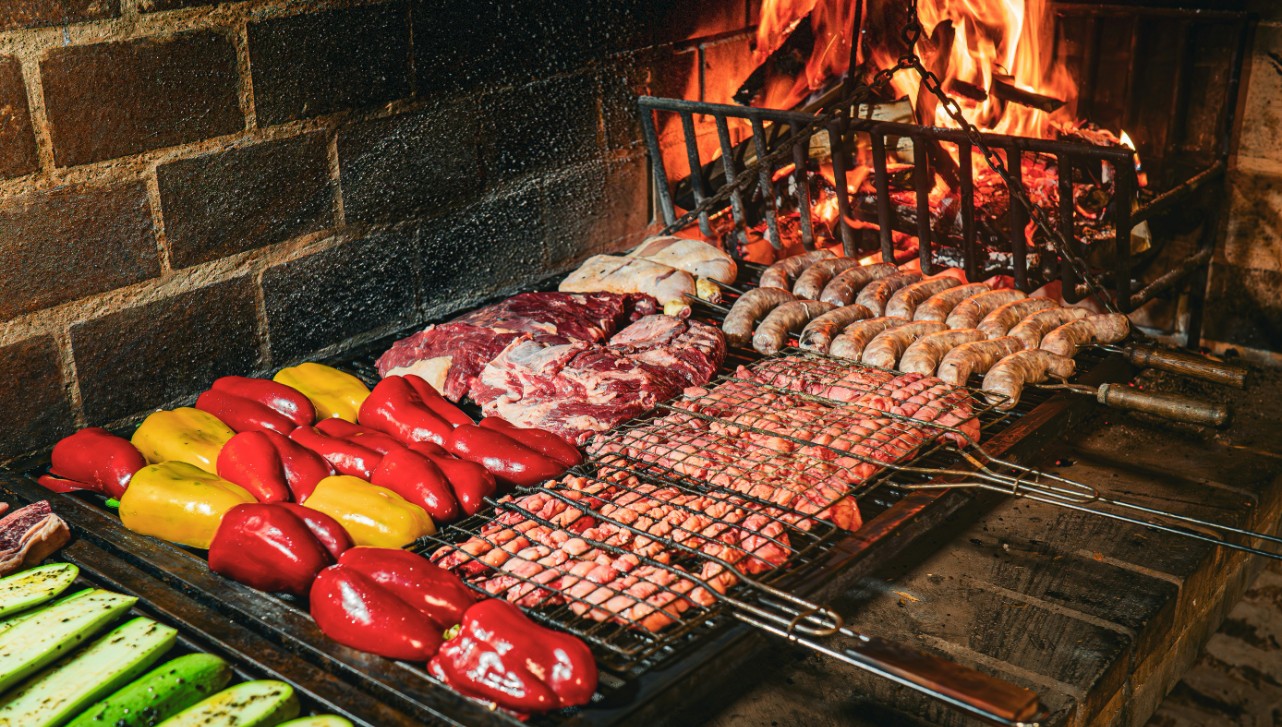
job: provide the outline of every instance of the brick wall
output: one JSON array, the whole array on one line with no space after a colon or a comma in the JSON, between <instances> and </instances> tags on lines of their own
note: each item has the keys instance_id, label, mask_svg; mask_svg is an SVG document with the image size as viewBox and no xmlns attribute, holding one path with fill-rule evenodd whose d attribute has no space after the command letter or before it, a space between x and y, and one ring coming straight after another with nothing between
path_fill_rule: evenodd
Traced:
<instances>
[{"instance_id":1,"label":"brick wall","mask_svg":"<svg viewBox=\"0 0 1282 727\"><path fill-rule=\"evenodd\" d=\"M188 397L218 375L265 370L454 311L480 296L520 287L595 252L634 243L650 218L648 173L633 107L635 94L653 92L701 98L708 89L703 68L732 49L744 53L757 0L701 2L626 0L242 0L4 0L0 10L0 460L44 446L78 426L108 423Z\"/></svg>"}]
</instances>

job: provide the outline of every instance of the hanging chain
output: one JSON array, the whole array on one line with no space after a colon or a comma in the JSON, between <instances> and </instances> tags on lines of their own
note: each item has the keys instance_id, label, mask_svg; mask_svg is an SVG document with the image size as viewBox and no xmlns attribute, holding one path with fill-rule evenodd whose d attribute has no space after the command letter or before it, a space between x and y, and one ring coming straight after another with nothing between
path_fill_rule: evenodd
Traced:
<instances>
[{"instance_id":1,"label":"hanging chain","mask_svg":"<svg viewBox=\"0 0 1282 727\"><path fill-rule=\"evenodd\" d=\"M902 67L906 61L921 76L922 85L936 97L945 111L966 135L973 147L979 150L989 168L1001 178L1011 198L1018 200L1036 226L1047 238L1056 254L1069 264L1075 274L1085 282L1092 295L1108 312L1120 312L1114 301L1098 278L1091 271L1088 264L1073 250L1070 244L1051 223L1045 211L1031 200L1023 186L1015 181L1000 156L984 141L978 128L965 117L958 102L946 93L938 76L924 66L916 52L916 44L920 39L922 28L917 10L917 0L908 0L909 14L902 36L908 44L908 50L895 67ZM1127 200L1120 200L1118 204L1126 204ZM1067 172L1062 169L1058 172L1062 174Z\"/></svg>"}]
</instances>

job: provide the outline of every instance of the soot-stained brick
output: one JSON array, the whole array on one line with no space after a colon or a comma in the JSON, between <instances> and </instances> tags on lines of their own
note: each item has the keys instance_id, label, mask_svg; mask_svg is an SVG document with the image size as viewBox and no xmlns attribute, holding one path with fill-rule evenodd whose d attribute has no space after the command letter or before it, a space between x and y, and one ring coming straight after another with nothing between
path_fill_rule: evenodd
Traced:
<instances>
[{"instance_id":1,"label":"soot-stained brick","mask_svg":"<svg viewBox=\"0 0 1282 727\"><path fill-rule=\"evenodd\" d=\"M487 140L486 161L487 180L495 182L528 172L562 167L598 154L598 112L596 100L597 85L589 75L555 79L518 88L491 93L481 99L482 115L485 120L483 138Z\"/></svg>"},{"instance_id":2,"label":"soot-stained brick","mask_svg":"<svg viewBox=\"0 0 1282 727\"><path fill-rule=\"evenodd\" d=\"M396 222L415 217L431 215L445 208L467 203L483 185L477 150L478 117L475 105L469 101L438 108L360 123L340 132L338 142L344 208L347 219L365 222Z\"/></svg>"},{"instance_id":3,"label":"soot-stained brick","mask_svg":"<svg viewBox=\"0 0 1282 727\"><path fill-rule=\"evenodd\" d=\"M273 363L278 365L362 333L395 324L412 322L417 310L416 277L417 253L414 232L392 231L345 243L333 248L270 268L265 272L262 283L270 333Z\"/></svg>"},{"instance_id":4,"label":"soot-stained brick","mask_svg":"<svg viewBox=\"0 0 1282 727\"><path fill-rule=\"evenodd\" d=\"M409 95L409 29L407 9L402 1L389 4L268 20L249 24L249 49L258 123L273 124L392 101Z\"/></svg>"},{"instance_id":5,"label":"soot-stained brick","mask_svg":"<svg viewBox=\"0 0 1282 727\"><path fill-rule=\"evenodd\" d=\"M54 49L39 63L56 165L74 166L241 131L245 122L239 105L235 52L230 38L212 31L194 31L173 36Z\"/></svg>"},{"instance_id":6,"label":"soot-stained brick","mask_svg":"<svg viewBox=\"0 0 1282 727\"><path fill-rule=\"evenodd\" d=\"M67 24L120 16L120 0L4 0L0 5L0 31L21 28L32 28Z\"/></svg>"},{"instance_id":7,"label":"soot-stained brick","mask_svg":"<svg viewBox=\"0 0 1282 727\"><path fill-rule=\"evenodd\" d=\"M40 336L0 347L0 370L7 372L0 380L0 460L39 448L70 432L73 424L56 345L51 336Z\"/></svg>"},{"instance_id":8,"label":"soot-stained brick","mask_svg":"<svg viewBox=\"0 0 1282 727\"><path fill-rule=\"evenodd\" d=\"M328 226L332 222L333 194L329 180L325 134L314 133L290 139L262 143L161 165L157 170L163 215L174 268L180 268L275 243Z\"/></svg>"},{"instance_id":9,"label":"soot-stained brick","mask_svg":"<svg viewBox=\"0 0 1282 727\"><path fill-rule=\"evenodd\" d=\"M92 424L112 421L204 390L218 376L235 374L248 375L261 366L252 280L247 276L211 285L71 326L71 341L86 417Z\"/></svg>"},{"instance_id":10,"label":"soot-stained brick","mask_svg":"<svg viewBox=\"0 0 1282 727\"><path fill-rule=\"evenodd\" d=\"M36 170L38 166L37 151L20 64L14 57L0 57L0 178L20 176Z\"/></svg>"},{"instance_id":11,"label":"soot-stained brick","mask_svg":"<svg viewBox=\"0 0 1282 727\"><path fill-rule=\"evenodd\" d=\"M128 183L105 188L71 187L38 192L5 200L0 206L0 314L0 320L113 289L156 276L159 269L153 226L143 183Z\"/></svg>"},{"instance_id":12,"label":"soot-stained brick","mask_svg":"<svg viewBox=\"0 0 1282 727\"><path fill-rule=\"evenodd\" d=\"M533 282L544 278L551 267L546 248L540 189L532 185L526 189L476 204L465 217L435 220L423 233L419 281L425 310L454 308L520 282Z\"/></svg>"}]
</instances>

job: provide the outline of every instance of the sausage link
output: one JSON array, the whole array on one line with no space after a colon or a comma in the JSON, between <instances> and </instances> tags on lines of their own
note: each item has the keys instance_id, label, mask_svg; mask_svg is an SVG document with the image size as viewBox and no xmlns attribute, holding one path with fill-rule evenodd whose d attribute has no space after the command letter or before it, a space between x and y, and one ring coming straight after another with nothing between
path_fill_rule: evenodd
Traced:
<instances>
[{"instance_id":1,"label":"sausage link","mask_svg":"<svg viewBox=\"0 0 1282 727\"><path fill-rule=\"evenodd\" d=\"M859 292L855 302L866 307L878 316L885 315L886 305L895 292L904 287L920 281L920 274L914 273L901 273L873 281L868 284Z\"/></svg>"},{"instance_id":2,"label":"sausage link","mask_svg":"<svg viewBox=\"0 0 1282 727\"><path fill-rule=\"evenodd\" d=\"M884 331L871 340L863 351L861 361L866 364L886 369L893 369L906 348L921 337L947 329L945 324L935 321L923 321L911 323Z\"/></svg>"},{"instance_id":3,"label":"sausage link","mask_svg":"<svg viewBox=\"0 0 1282 727\"><path fill-rule=\"evenodd\" d=\"M760 323L752 340L754 349L763 354L768 355L776 353L785 346L789 334L802 330L813 318L828 312L835 308L832 304L809 300L796 300L779 305Z\"/></svg>"},{"instance_id":4,"label":"sausage link","mask_svg":"<svg viewBox=\"0 0 1282 727\"><path fill-rule=\"evenodd\" d=\"M913 320L932 320L945 321L952 310L963 301L967 299L992 290L988 285L981 283L973 283L950 288L936 293L928 298L919 305L914 312Z\"/></svg>"},{"instance_id":5,"label":"sausage link","mask_svg":"<svg viewBox=\"0 0 1282 727\"><path fill-rule=\"evenodd\" d=\"M886 315L913 319L917 307L933 295L948 289L957 287L961 284L955 277L945 276L925 280L905 286L894 293L886 306Z\"/></svg>"},{"instance_id":6,"label":"sausage link","mask_svg":"<svg viewBox=\"0 0 1282 727\"><path fill-rule=\"evenodd\" d=\"M877 317L867 320L859 321L849 324L840 334L835 337L830 345L828 353L833 356L855 360L859 360L866 347L871 340L884 331L908 324L908 320L885 317Z\"/></svg>"},{"instance_id":7,"label":"sausage link","mask_svg":"<svg viewBox=\"0 0 1282 727\"><path fill-rule=\"evenodd\" d=\"M965 385L971 375L987 373L998 360L1024 349L1021 339L1011 336L960 344L945 355L937 368L937 377L949 384L960 386Z\"/></svg>"},{"instance_id":8,"label":"sausage link","mask_svg":"<svg viewBox=\"0 0 1282 727\"><path fill-rule=\"evenodd\" d=\"M792 291L799 299L818 300L825 286L835 275L849 269L861 266L857 258L838 258L822 259L804 269L797 277Z\"/></svg>"},{"instance_id":9,"label":"sausage link","mask_svg":"<svg viewBox=\"0 0 1282 727\"><path fill-rule=\"evenodd\" d=\"M791 289L794 279L805 269L811 265L823 259L835 257L834 253L828 250L816 250L783 259L770 266L761 276L758 287L775 287L787 290Z\"/></svg>"},{"instance_id":10,"label":"sausage link","mask_svg":"<svg viewBox=\"0 0 1282 727\"><path fill-rule=\"evenodd\" d=\"M1084 308L1071 306L1063 306L1036 312L1026 317L1009 330L1009 335L1020 339L1024 348L1031 349L1038 348L1044 336L1049 332L1065 324L1085 317L1090 315L1090 311Z\"/></svg>"},{"instance_id":11,"label":"sausage link","mask_svg":"<svg viewBox=\"0 0 1282 727\"><path fill-rule=\"evenodd\" d=\"M728 343L733 346L745 346L751 341L753 330L757 322L763 318L778 305L795 300L794 296L786 289L765 287L748 291L735 302L722 324Z\"/></svg>"},{"instance_id":12,"label":"sausage link","mask_svg":"<svg viewBox=\"0 0 1282 727\"><path fill-rule=\"evenodd\" d=\"M946 321L950 328L972 328L977 327L980 321L989 313L1001 306L1014 301L1026 298L1026 294L1016 289L1001 289L991 291L974 296L958 304L950 313Z\"/></svg>"},{"instance_id":13,"label":"sausage link","mask_svg":"<svg viewBox=\"0 0 1282 727\"><path fill-rule=\"evenodd\" d=\"M1130 323L1128 317L1119 313L1088 316L1062 325L1046 334L1040 345L1040 349L1071 358L1075 355L1079 346L1090 344L1105 344L1119 342L1130 334Z\"/></svg>"},{"instance_id":14,"label":"sausage link","mask_svg":"<svg viewBox=\"0 0 1282 727\"><path fill-rule=\"evenodd\" d=\"M803 330L800 335L800 348L827 354L833 338L850 324L856 321L872 318L872 312L862 305L853 304L835 308L813 319Z\"/></svg>"},{"instance_id":15,"label":"sausage link","mask_svg":"<svg viewBox=\"0 0 1282 727\"><path fill-rule=\"evenodd\" d=\"M984 317L977 327L990 338L994 338L1006 335L1010 329L1026 317L1035 312L1051 308L1058 307L1058 303L1046 298L1025 298L1010 302L997 308Z\"/></svg>"},{"instance_id":16,"label":"sausage link","mask_svg":"<svg viewBox=\"0 0 1282 727\"><path fill-rule=\"evenodd\" d=\"M977 329L946 329L923 336L907 347L899 361L899 370L907 373L934 374L937 366L944 356L957 346L968 343L984 340L984 334Z\"/></svg>"},{"instance_id":17,"label":"sausage link","mask_svg":"<svg viewBox=\"0 0 1282 727\"><path fill-rule=\"evenodd\" d=\"M832 303L836 305L848 305L852 303L859 292L872 281L896 275L900 272L896 266L890 263L878 263L870 265L848 269L838 274L826 284L819 297L819 301Z\"/></svg>"},{"instance_id":18,"label":"sausage link","mask_svg":"<svg viewBox=\"0 0 1282 727\"><path fill-rule=\"evenodd\" d=\"M1018 402L1025 385L1043 382L1052 376L1058 378L1067 378L1075 372L1074 360L1040 349L1020 351L1005 357L992 366L983 379L982 391L1007 399L996 406L1004 411L1013 408Z\"/></svg>"}]
</instances>

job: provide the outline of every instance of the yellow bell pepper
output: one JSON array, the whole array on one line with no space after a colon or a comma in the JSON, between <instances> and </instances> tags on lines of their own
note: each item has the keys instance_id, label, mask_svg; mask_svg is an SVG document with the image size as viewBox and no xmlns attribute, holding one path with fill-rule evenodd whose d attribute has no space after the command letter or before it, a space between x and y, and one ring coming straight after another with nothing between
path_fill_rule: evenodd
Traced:
<instances>
[{"instance_id":1,"label":"yellow bell pepper","mask_svg":"<svg viewBox=\"0 0 1282 727\"><path fill-rule=\"evenodd\" d=\"M148 416L133 434L130 442L140 450L150 464L173 461L184 462L200 468L210 473L215 473L218 455L225 443L234 435L234 431L212 414L190 407L183 407L168 411L158 411Z\"/></svg>"},{"instance_id":2,"label":"yellow bell pepper","mask_svg":"<svg viewBox=\"0 0 1282 727\"><path fill-rule=\"evenodd\" d=\"M357 477L344 475L334 475L321 480L303 505L329 515L341 523L357 545L390 548L402 548L422 536L436 533L435 525L424 509L406 500L391 490L371 484Z\"/></svg>"},{"instance_id":3,"label":"yellow bell pepper","mask_svg":"<svg viewBox=\"0 0 1282 727\"><path fill-rule=\"evenodd\" d=\"M371 392L356 376L325 365L308 362L282 369L273 377L274 381L291 387L302 393L313 403L319 419L340 418L355 423L361 405Z\"/></svg>"},{"instance_id":4,"label":"yellow bell pepper","mask_svg":"<svg viewBox=\"0 0 1282 727\"><path fill-rule=\"evenodd\" d=\"M124 525L132 531L188 546L208 549L217 528L226 512L236 505L256 502L255 498L244 488L185 462L170 461L146 467L135 474L120 501L119 514Z\"/></svg>"}]
</instances>

